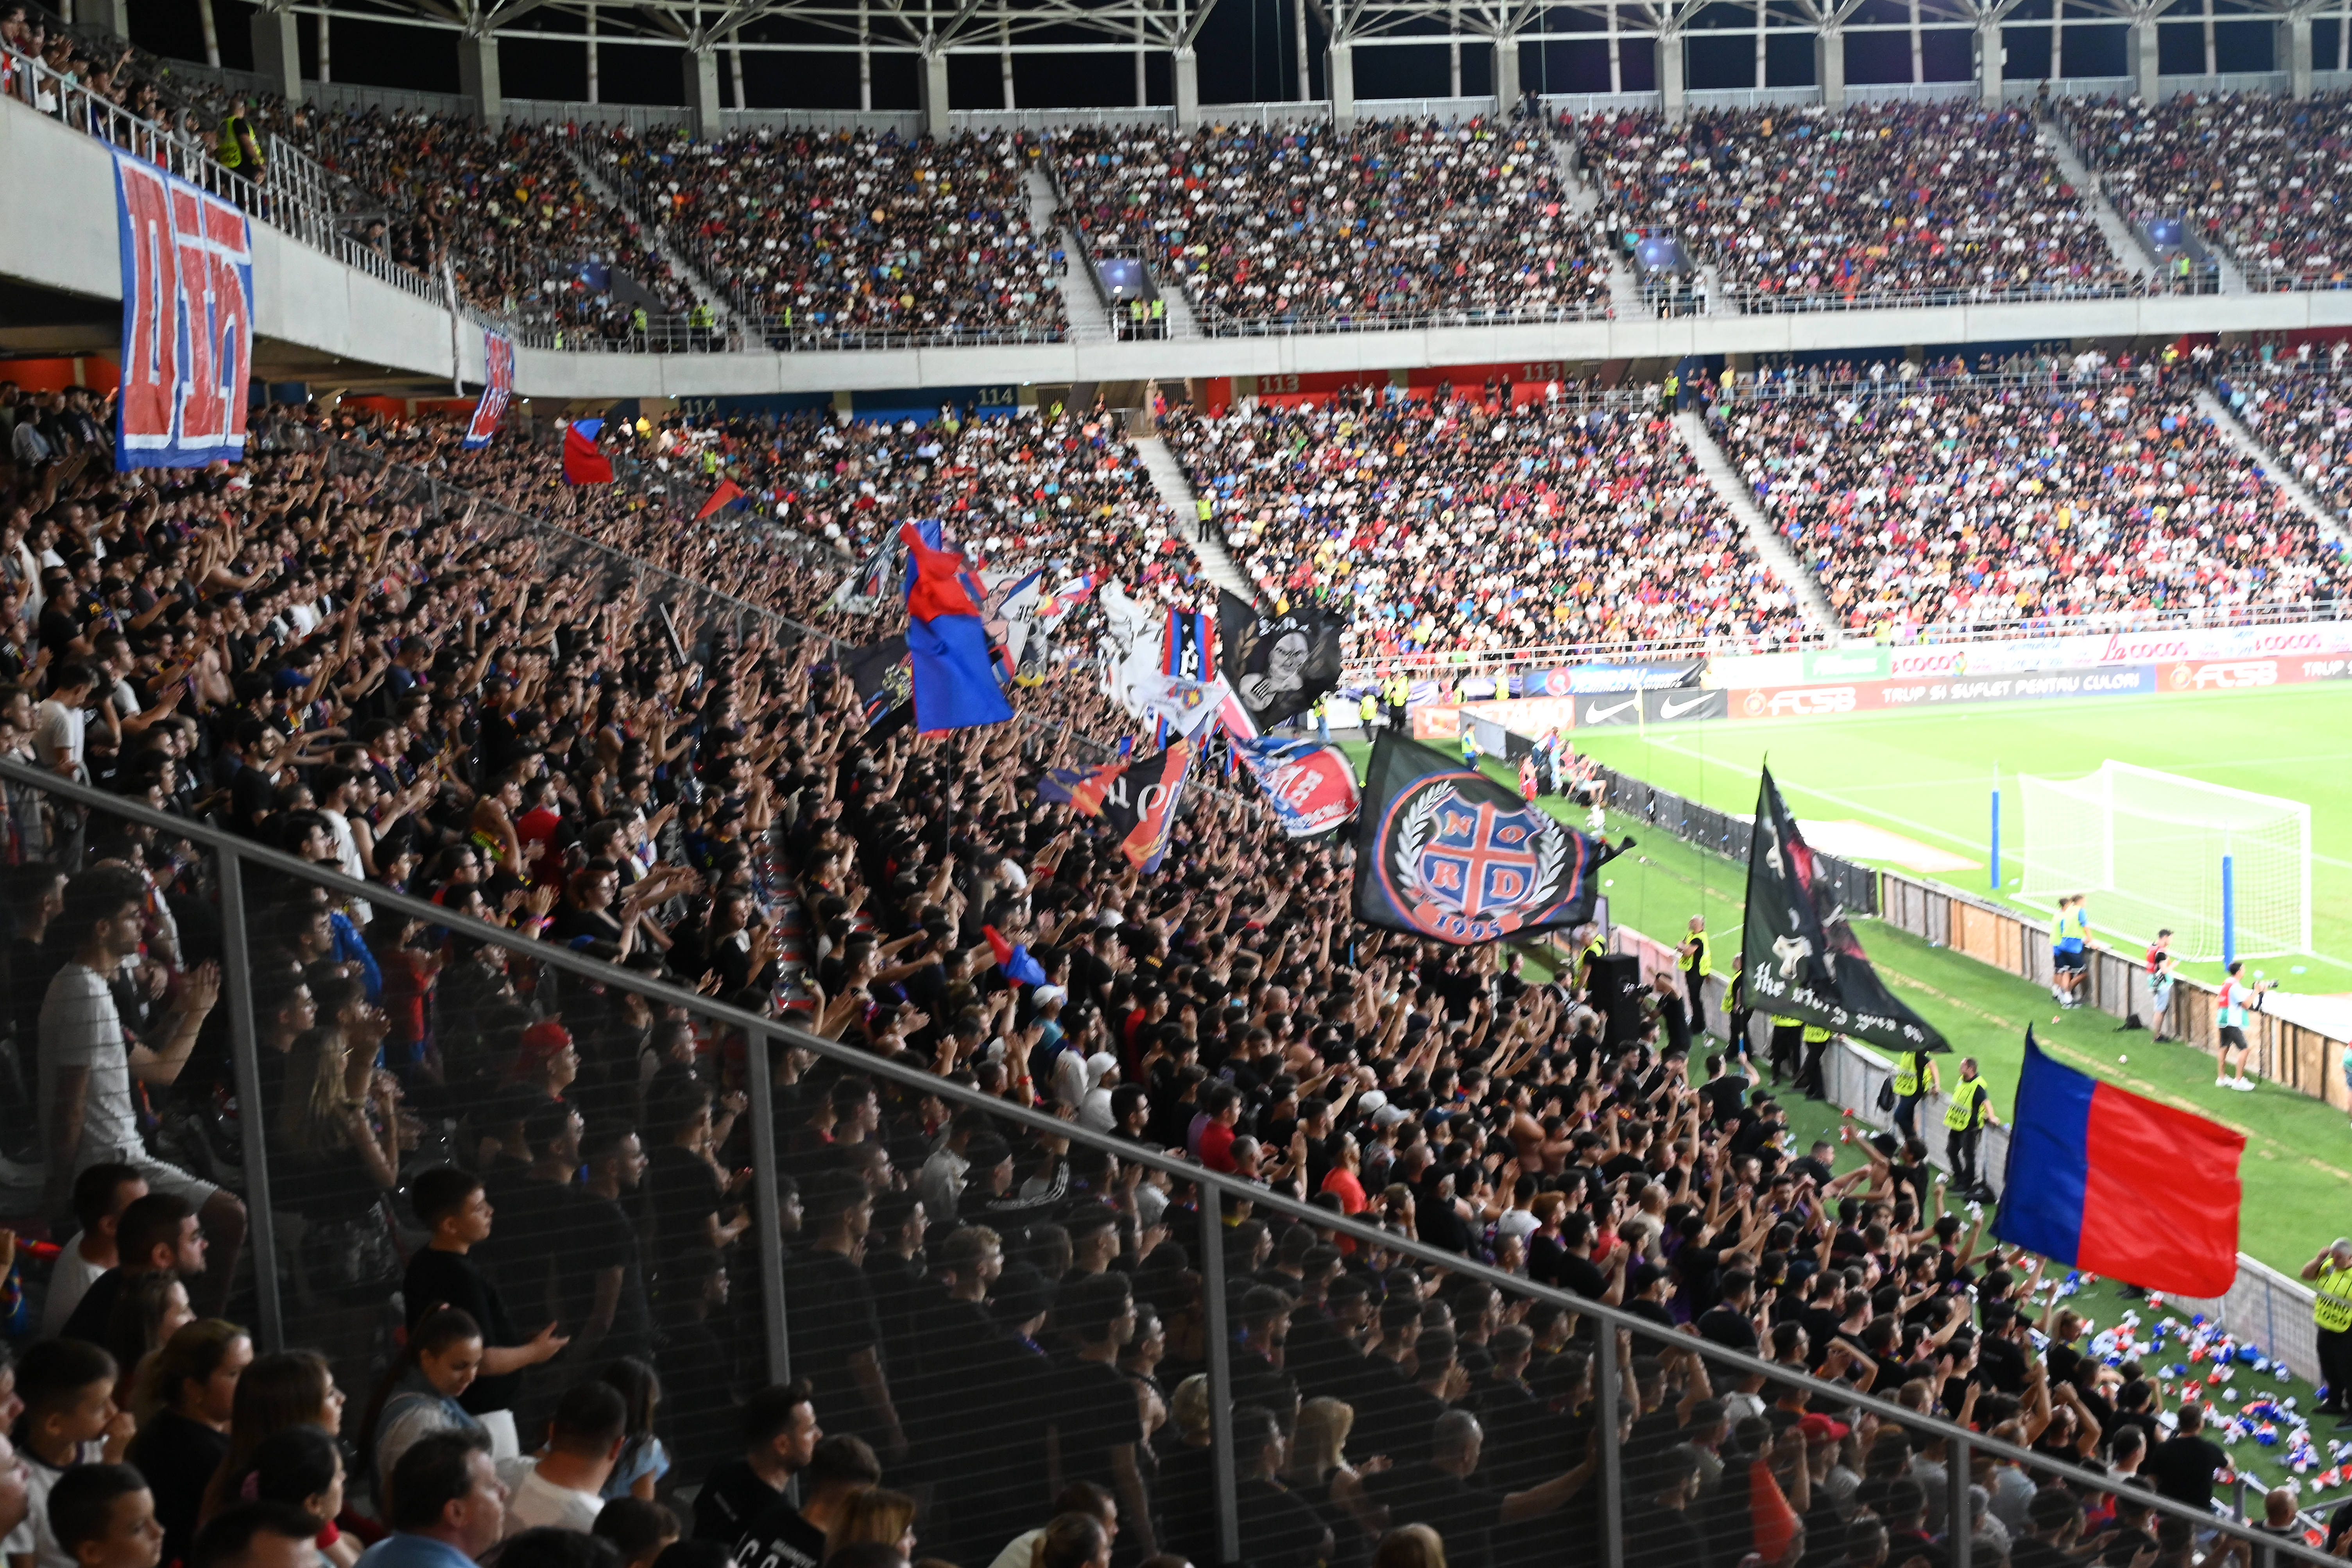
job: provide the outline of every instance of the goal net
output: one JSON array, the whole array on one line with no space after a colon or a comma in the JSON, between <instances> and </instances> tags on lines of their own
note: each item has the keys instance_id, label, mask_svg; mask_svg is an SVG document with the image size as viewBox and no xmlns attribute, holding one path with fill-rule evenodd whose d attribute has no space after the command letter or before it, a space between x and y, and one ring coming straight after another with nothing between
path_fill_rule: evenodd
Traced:
<instances>
[{"instance_id":1,"label":"goal net","mask_svg":"<svg viewBox=\"0 0 2352 1568\"><path fill-rule=\"evenodd\" d=\"M2050 910L2066 894L2084 894L2093 931L2147 942L2161 927L2174 931L2173 952L2183 959L2211 960L2223 956L2224 862L2227 859L2235 952L2247 957L2311 951L2310 813L2308 805L2111 760L2095 773L2074 779L2022 778L2021 903Z\"/></svg>"}]
</instances>

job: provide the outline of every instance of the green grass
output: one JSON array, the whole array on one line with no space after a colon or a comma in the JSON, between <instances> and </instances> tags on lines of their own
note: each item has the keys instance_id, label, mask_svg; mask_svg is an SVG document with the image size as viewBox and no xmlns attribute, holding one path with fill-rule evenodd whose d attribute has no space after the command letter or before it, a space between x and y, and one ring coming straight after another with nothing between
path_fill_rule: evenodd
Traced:
<instances>
[{"instance_id":1,"label":"green grass","mask_svg":"<svg viewBox=\"0 0 2352 1568\"><path fill-rule=\"evenodd\" d=\"M1753 810L1759 769L1768 761L1793 810L1804 818L1864 821L1980 862L1987 859L1990 790L1997 768L2003 787L2006 898L2013 904L2021 804L2019 774L2070 779L2091 772L2108 758L2311 805L2313 853L2313 956L2265 960L2266 968L2293 990L2324 993L2352 990L2352 686L2321 683L2257 692L2011 704L1829 717L1579 731L1571 737L1578 749L1646 782L1742 815ZM1973 894L1990 894L1988 872L1934 876ZM2218 981L2218 963L2184 965L2184 972Z\"/></svg>"}]
</instances>

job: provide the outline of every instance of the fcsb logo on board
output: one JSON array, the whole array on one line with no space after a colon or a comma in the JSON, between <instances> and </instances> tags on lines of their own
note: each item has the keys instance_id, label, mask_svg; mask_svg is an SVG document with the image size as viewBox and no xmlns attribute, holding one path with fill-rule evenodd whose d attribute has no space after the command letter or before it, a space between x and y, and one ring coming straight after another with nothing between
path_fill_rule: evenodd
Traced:
<instances>
[{"instance_id":1,"label":"fcsb logo on board","mask_svg":"<svg viewBox=\"0 0 2352 1568\"><path fill-rule=\"evenodd\" d=\"M2254 660L2175 665L2170 681L2176 689L2213 690L2240 690L2273 686L2280 680L2276 660Z\"/></svg>"},{"instance_id":2,"label":"fcsb logo on board","mask_svg":"<svg viewBox=\"0 0 2352 1568\"><path fill-rule=\"evenodd\" d=\"M1832 687L1804 687L1785 689L1773 694L1760 710L1775 716L1806 716L1848 713L1855 710L1858 706L1857 689L1850 685ZM1748 702L1750 713L1759 711L1756 704L1762 694L1753 694Z\"/></svg>"}]
</instances>

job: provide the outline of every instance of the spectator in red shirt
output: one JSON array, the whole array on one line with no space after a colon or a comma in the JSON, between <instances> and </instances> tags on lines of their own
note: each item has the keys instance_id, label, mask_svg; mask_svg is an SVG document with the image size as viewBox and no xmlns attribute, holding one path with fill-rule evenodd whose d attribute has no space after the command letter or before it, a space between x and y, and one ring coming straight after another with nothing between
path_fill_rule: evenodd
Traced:
<instances>
[{"instance_id":1,"label":"spectator in red shirt","mask_svg":"<svg viewBox=\"0 0 2352 1568\"><path fill-rule=\"evenodd\" d=\"M1195 1115L1188 1135L1189 1150L1210 1169L1229 1174L1235 1169L1233 1155L1235 1129L1242 1109L1242 1093L1230 1083L1215 1083L1203 1097L1203 1110Z\"/></svg>"}]
</instances>

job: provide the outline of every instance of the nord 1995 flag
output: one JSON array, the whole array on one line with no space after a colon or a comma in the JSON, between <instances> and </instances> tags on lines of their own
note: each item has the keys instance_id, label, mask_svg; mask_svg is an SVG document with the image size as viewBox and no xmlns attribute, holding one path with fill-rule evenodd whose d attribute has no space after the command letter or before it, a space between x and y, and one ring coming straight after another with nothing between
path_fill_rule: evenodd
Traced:
<instances>
[{"instance_id":1,"label":"nord 1995 flag","mask_svg":"<svg viewBox=\"0 0 2352 1568\"><path fill-rule=\"evenodd\" d=\"M1938 1031L1887 992L1867 959L1832 885L1817 876L1814 857L1767 769L1762 777L1751 839L1743 933L1743 985L1749 1001L1770 1012L1825 1027L1861 1041L1899 1051L1943 1051L1949 1049Z\"/></svg>"},{"instance_id":2,"label":"nord 1995 flag","mask_svg":"<svg viewBox=\"0 0 2352 1568\"><path fill-rule=\"evenodd\" d=\"M1594 914L1598 868L1635 842L1630 837L1615 847L1567 827L1493 779L1437 751L1383 730L1374 746L1362 794L1354 873L1356 915L1368 924L1465 946L1581 923Z\"/></svg>"},{"instance_id":3,"label":"nord 1995 flag","mask_svg":"<svg viewBox=\"0 0 2352 1568\"><path fill-rule=\"evenodd\" d=\"M2120 1089L2053 1060L2042 1051L2029 1028L2016 1098L2003 1192L1991 1229L2000 1239L2077 1268L2160 1292L2216 1299L2228 1291L2236 1276L2243 1135L2211 1121Z\"/></svg>"}]
</instances>

